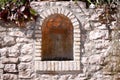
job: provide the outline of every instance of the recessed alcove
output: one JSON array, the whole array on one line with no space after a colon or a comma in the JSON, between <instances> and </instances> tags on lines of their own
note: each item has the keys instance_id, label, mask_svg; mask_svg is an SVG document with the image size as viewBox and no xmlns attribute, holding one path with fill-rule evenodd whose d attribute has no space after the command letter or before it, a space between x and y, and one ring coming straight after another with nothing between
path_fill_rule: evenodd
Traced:
<instances>
[{"instance_id":1,"label":"recessed alcove","mask_svg":"<svg viewBox=\"0 0 120 80\"><path fill-rule=\"evenodd\" d=\"M35 49L36 47L35 54L35 68L38 73L38 71L42 72L57 71L59 72L64 71L79 71L80 69L80 28L79 23L75 15L70 11L67 8L63 7L52 7L48 9L41 12L40 17L40 26L38 27L37 28L35 32L36 41L35 44L36 44Z\"/></svg>"},{"instance_id":2,"label":"recessed alcove","mask_svg":"<svg viewBox=\"0 0 120 80\"><path fill-rule=\"evenodd\" d=\"M73 60L73 27L71 21L68 19L70 18L68 18L62 14L54 14L49 16L43 21L42 28L42 60L45 61L53 60L57 61L72 60Z\"/></svg>"}]
</instances>

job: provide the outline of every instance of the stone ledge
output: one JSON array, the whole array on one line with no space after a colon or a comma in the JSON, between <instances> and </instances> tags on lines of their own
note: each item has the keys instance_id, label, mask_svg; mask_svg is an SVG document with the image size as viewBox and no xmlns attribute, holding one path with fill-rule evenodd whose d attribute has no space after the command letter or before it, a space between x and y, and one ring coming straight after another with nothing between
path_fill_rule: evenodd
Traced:
<instances>
[{"instance_id":1,"label":"stone ledge","mask_svg":"<svg viewBox=\"0 0 120 80\"><path fill-rule=\"evenodd\" d=\"M36 61L35 64L36 66L35 67L36 71L69 71L80 70L80 61ZM74 65L74 66L73 67L73 65Z\"/></svg>"}]
</instances>

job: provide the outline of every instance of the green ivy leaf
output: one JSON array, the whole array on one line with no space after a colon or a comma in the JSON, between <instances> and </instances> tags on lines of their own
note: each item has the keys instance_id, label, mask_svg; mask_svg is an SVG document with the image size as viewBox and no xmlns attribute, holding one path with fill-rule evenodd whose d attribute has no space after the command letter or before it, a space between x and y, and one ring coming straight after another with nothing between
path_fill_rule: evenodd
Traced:
<instances>
[{"instance_id":1,"label":"green ivy leaf","mask_svg":"<svg viewBox=\"0 0 120 80\"><path fill-rule=\"evenodd\" d=\"M30 12L32 15L37 16L37 13L34 9L30 8Z\"/></svg>"},{"instance_id":2,"label":"green ivy leaf","mask_svg":"<svg viewBox=\"0 0 120 80\"><path fill-rule=\"evenodd\" d=\"M91 0L87 0L88 2L92 4Z\"/></svg>"},{"instance_id":3,"label":"green ivy leaf","mask_svg":"<svg viewBox=\"0 0 120 80\"><path fill-rule=\"evenodd\" d=\"M14 3L18 2L16 1L18 0L13 0Z\"/></svg>"}]
</instances>

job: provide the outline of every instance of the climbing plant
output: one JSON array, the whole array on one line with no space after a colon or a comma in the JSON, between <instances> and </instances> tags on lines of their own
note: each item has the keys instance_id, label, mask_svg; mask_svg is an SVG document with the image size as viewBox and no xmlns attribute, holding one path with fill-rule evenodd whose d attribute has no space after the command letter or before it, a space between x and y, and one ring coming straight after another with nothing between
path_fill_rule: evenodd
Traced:
<instances>
[{"instance_id":1,"label":"climbing plant","mask_svg":"<svg viewBox=\"0 0 120 80\"><path fill-rule=\"evenodd\" d=\"M37 16L37 14L35 10L31 8L30 4L30 0L0 0L0 19L4 20L6 22L12 21L13 22L19 26L20 27L22 27L26 24L24 23L31 20L35 20Z\"/></svg>"}]
</instances>

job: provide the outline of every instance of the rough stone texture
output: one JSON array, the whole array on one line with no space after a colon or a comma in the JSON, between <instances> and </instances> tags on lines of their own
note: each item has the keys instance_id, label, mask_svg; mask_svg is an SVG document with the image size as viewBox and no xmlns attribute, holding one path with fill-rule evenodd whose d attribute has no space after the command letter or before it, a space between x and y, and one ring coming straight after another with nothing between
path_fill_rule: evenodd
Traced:
<instances>
[{"instance_id":1,"label":"rough stone texture","mask_svg":"<svg viewBox=\"0 0 120 80\"><path fill-rule=\"evenodd\" d=\"M81 69L82 67L80 74L57 74L53 75L37 74L36 79L39 80L115 80L120 78L115 76L118 74L111 75L110 71L108 70L112 68L113 71L113 66L114 64L114 68L115 67L114 63L115 63L120 60L115 61L112 63L108 61L110 60L104 59L109 56L110 53L109 52L111 48L110 46L112 46L110 40L109 42L109 37L108 35L109 33L107 29L105 24L101 24L100 22L95 22L98 20L98 16L100 15L103 10L102 8L100 9L96 9L96 11L95 11L91 9L85 9L85 8L84 4L79 3L80 8L82 5L82 10L75 4L71 2L65 2L67 3L61 2L47 2L39 3L33 2L32 5L33 8L38 11L39 15L43 10L44 12L44 9L52 7L61 6L65 7L72 12L73 12L79 22L81 31L81 51L80 49L81 55L81 65L82 63ZM114 25L112 23L111 28L114 28ZM84 75L85 76L80 76L81 74L82 72ZM68 17L70 17L71 18L69 13ZM113 59L109 59L112 61L113 61ZM114 71L116 70L119 71L120 70L116 69ZM45 17L47 15L46 13ZM107 67L109 66L110 68ZM84 14L83 12L84 10ZM97 15L96 13L97 11ZM114 23L116 23L115 21ZM117 64L119 64L118 62ZM59 12L59 9L58 10ZM53 12L54 14L54 11Z\"/></svg>"},{"instance_id":2,"label":"rough stone texture","mask_svg":"<svg viewBox=\"0 0 120 80\"><path fill-rule=\"evenodd\" d=\"M12 63L17 64L18 62L18 58L2 58L2 63L4 64L8 63Z\"/></svg>"},{"instance_id":3,"label":"rough stone texture","mask_svg":"<svg viewBox=\"0 0 120 80\"><path fill-rule=\"evenodd\" d=\"M17 80L18 79L17 75L13 74L4 74L3 76L3 80Z\"/></svg>"},{"instance_id":4,"label":"rough stone texture","mask_svg":"<svg viewBox=\"0 0 120 80\"><path fill-rule=\"evenodd\" d=\"M28 55L27 54L29 55L32 54L34 48L33 44L24 44L21 48L20 53Z\"/></svg>"},{"instance_id":5,"label":"rough stone texture","mask_svg":"<svg viewBox=\"0 0 120 80\"><path fill-rule=\"evenodd\" d=\"M34 42L36 39L35 40L35 35L34 33L35 29L40 29L38 28L41 24L41 21L39 21L40 16L36 22L32 22L26 23L26 28L19 28L12 24L7 24L2 21L0 21L0 80L120 80L120 57L119 53L120 48L120 44L116 45L118 46L113 49L119 52L112 51L113 43L109 41L108 36L108 31L105 25L94 21L98 20L99 13L100 15L103 10L104 9L96 9L96 11L90 9L86 9L83 3L79 2L79 6L71 2L32 2L31 5L39 14L44 10L45 10L51 7L56 7L54 6L60 7L62 6L71 11L76 17L79 22L80 26L80 31L81 29L80 36L81 41L80 44L80 49L81 71L79 72L65 73L67 74L60 72L62 73L57 72L49 74L42 74L35 70L34 55L35 57L35 46ZM116 22L113 22L111 26L112 30L114 30ZM81 6L82 10L78 7ZM115 32L113 31L112 35Z\"/></svg>"},{"instance_id":6,"label":"rough stone texture","mask_svg":"<svg viewBox=\"0 0 120 80\"><path fill-rule=\"evenodd\" d=\"M24 55L26 56L22 56L19 58L21 62L30 62L31 61L33 57L30 55Z\"/></svg>"},{"instance_id":7,"label":"rough stone texture","mask_svg":"<svg viewBox=\"0 0 120 80\"><path fill-rule=\"evenodd\" d=\"M18 71L17 72L17 68L16 64L5 64L4 71L5 72L10 72L17 73Z\"/></svg>"},{"instance_id":8,"label":"rough stone texture","mask_svg":"<svg viewBox=\"0 0 120 80\"><path fill-rule=\"evenodd\" d=\"M4 70L0 69L0 80L3 80L3 71Z\"/></svg>"},{"instance_id":9,"label":"rough stone texture","mask_svg":"<svg viewBox=\"0 0 120 80\"><path fill-rule=\"evenodd\" d=\"M34 69L32 68L34 68L32 64L30 63L20 63L18 67L19 69L19 76L22 80L22 78L29 79L31 79L32 78L34 74L33 75Z\"/></svg>"},{"instance_id":10,"label":"rough stone texture","mask_svg":"<svg viewBox=\"0 0 120 80\"><path fill-rule=\"evenodd\" d=\"M34 70L33 67L31 67L28 69L22 72L21 72L19 68L19 64L21 64L25 62L26 65L28 62L32 62L28 64L32 64L30 65L33 66L33 61L32 63L33 58L32 54L33 54L34 49L33 46L34 48L33 41L33 37L35 22L34 23L32 22L26 23L27 27L28 28L19 28L15 25L14 24L10 24L6 23L2 24L2 21L0 21L1 24L0 25L1 30L0 31L0 80L19 80L20 76L23 75L24 75L23 80L27 80L26 79L29 73L29 79L33 77L33 74L32 74ZM27 73L24 72L27 71ZM30 53L31 55L29 55ZM26 67L28 67L27 65Z\"/></svg>"}]
</instances>

